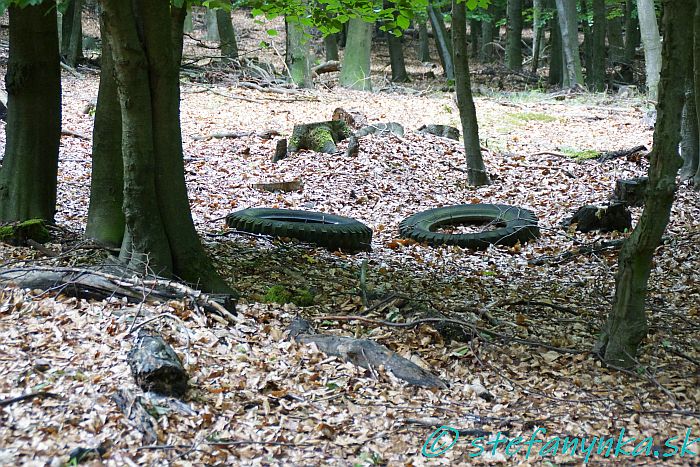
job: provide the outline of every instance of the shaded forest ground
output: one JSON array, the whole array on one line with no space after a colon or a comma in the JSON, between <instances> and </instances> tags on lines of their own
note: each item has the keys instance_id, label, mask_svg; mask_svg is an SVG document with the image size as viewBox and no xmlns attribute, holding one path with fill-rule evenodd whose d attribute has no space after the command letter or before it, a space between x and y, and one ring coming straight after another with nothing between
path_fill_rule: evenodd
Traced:
<instances>
[{"instance_id":1,"label":"shaded forest ground","mask_svg":"<svg viewBox=\"0 0 700 467\"><path fill-rule=\"evenodd\" d=\"M183 75L182 121L188 183L194 219L220 270L242 293L240 325L230 329L174 302L136 308L117 301L94 303L12 290L0 291L0 391L6 398L41 388L63 397L13 405L2 410L0 463L37 463L66 456L71 449L106 444L109 464L164 462L274 464L489 464L502 459L504 454L468 459L469 435L444 457L429 462L419 454L424 440L439 425L526 437L539 425L553 436L599 435L616 438L621 428L634 437L652 436L661 453L665 438L700 432L698 349L700 209L699 193L681 186L665 243L657 252L648 301L651 326L636 375L606 370L588 353L612 303L617 252L605 251L565 258L558 255L594 241L621 238L623 234L580 234L561 229L561 222L581 205L605 203L617 179L643 175L648 165L644 157L621 158L604 163L565 156L651 145L652 131L642 121L648 106L639 96L573 95L529 88L516 77L494 78L486 67L475 67L475 88L484 92L476 98L485 161L495 183L476 189L465 185L463 150L458 142L414 133L422 124L458 124L457 108L439 80L417 79L430 68L409 59L414 83L394 87L380 77L387 75L385 52L379 48L374 93L349 92L333 86L333 75L324 75L317 91L262 92L241 88L232 72L216 67ZM177 317L159 319L163 334L181 355L193 379L186 410L161 409L159 449L142 449L140 435L130 428L108 397L119 387L134 387L125 360L131 321L138 312L143 318L168 313ZM495 247L483 252L397 243L398 222L421 209L472 202L503 203L529 207L539 216L542 238L515 248ZM310 209L355 217L374 229L373 252L347 256L291 242L227 232L221 218L233 210L260 206ZM366 372L285 340L282 332L297 313L314 318L324 332L372 338L438 373L452 388L435 392L404 386L379 370ZM294 124L328 119L336 107L361 110L371 122L397 121L408 129L404 137L364 137L357 158L303 152L273 165L274 141L253 137L200 140L195 137L222 131L250 132L274 130L288 136ZM63 254L53 260L32 249L0 247L2 261L78 264L102 262L107 254L80 240L89 197L90 141L66 137L62 138L57 242L47 246ZM80 68L80 77L64 72L64 129L90 136L93 118L82 109L97 96L97 74ZM442 332L426 325L408 329L323 320L326 315L357 315L390 323L441 315L466 320L512 338L499 339ZM314 304L305 308L263 302L270 286L314 293ZM261 40L281 44L256 32L265 29L239 14L236 18L242 50L254 50ZM284 194L260 192L253 183L302 179L303 190ZM281 68L273 47L255 53ZM188 55L204 53L189 40ZM581 462L559 454L552 462ZM674 456L665 463L678 466L684 461ZM363 261L367 272L364 287L360 280ZM637 464L661 462L642 456ZM508 461L527 464L522 454ZM540 266L528 262L548 257Z\"/></svg>"}]
</instances>

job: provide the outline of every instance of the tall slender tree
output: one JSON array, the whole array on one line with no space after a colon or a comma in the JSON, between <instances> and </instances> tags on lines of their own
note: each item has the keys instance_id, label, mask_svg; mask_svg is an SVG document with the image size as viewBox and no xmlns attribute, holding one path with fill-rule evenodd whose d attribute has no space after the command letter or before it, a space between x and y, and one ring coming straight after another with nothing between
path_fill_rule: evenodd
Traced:
<instances>
[{"instance_id":1,"label":"tall slender tree","mask_svg":"<svg viewBox=\"0 0 700 467\"><path fill-rule=\"evenodd\" d=\"M665 33L663 48L659 90L658 115L654 133L654 141L649 170L649 184L644 211L636 227L624 244L619 257L619 268L616 280L615 303L594 350L610 365L627 368L635 365L639 347L648 332L645 304L653 254L660 242L669 220L676 187L676 177L682 162L678 154L682 110L684 98L687 69L690 65L687 46L693 42L693 18L696 7L696 0L664 0L663 24Z\"/></svg>"},{"instance_id":2,"label":"tall slender tree","mask_svg":"<svg viewBox=\"0 0 700 467\"><path fill-rule=\"evenodd\" d=\"M349 20L346 48L339 80L340 85L348 88L360 90L371 90L371 78L370 74L371 58L371 53L372 23L366 22L359 18Z\"/></svg>"},{"instance_id":3,"label":"tall slender tree","mask_svg":"<svg viewBox=\"0 0 700 467\"><path fill-rule=\"evenodd\" d=\"M506 66L512 70L519 70L522 66L522 29L523 25L522 16L522 0L507 0L507 25L506 48Z\"/></svg>"},{"instance_id":4,"label":"tall slender tree","mask_svg":"<svg viewBox=\"0 0 700 467\"><path fill-rule=\"evenodd\" d=\"M647 92L648 98L656 102L658 95L658 85L660 77L662 45L657 22L654 0L637 0L638 12L641 36L644 50L646 75Z\"/></svg>"}]
</instances>

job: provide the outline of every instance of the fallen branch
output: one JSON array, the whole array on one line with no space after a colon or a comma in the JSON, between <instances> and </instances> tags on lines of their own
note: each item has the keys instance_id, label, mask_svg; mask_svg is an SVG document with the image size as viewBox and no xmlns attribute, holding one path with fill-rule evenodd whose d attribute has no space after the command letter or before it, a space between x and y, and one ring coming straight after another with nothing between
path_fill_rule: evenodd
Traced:
<instances>
[{"instance_id":1,"label":"fallen branch","mask_svg":"<svg viewBox=\"0 0 700 467\"><path fill-rule=\"evenodd\" d=\"M189 299L206 311L220 317L230 323L237 323L236 317L221 304L216 301L210 296L183 284L163 279L145 279L137 277L122 277L88 269L61 267L26 267L0 270L0 284L17 286L21 288L38 289L49 291L56 290L62 293L80 298L103 300L114 296L124 298L133 303L140 303L144 301L155 302ZM235 311L235 297L228 296L222 301Z\"/></svg>"},{"instance_id":2,"label":"fallen branch","mask_svg":"<svg viewBox=\"0 0 700 467\"><path fill-rule=\"evenodd\" d=\"M347 337L315 334L309 322L297 317L289 327L290 337L298 342L306 344L313 343L324 353L338 357L357 366L367 369L373 372L375 368L382 366L396 377L416 386L432 388L446 388L447 386L442 380L434 375L372 340Z\"/></svg>"},{"instance_id":3,"label":"fallen branch","mask_svg":"<svg viewBox=\"0 0 700 467\"><path fill-rule=\"evenodd\" d=\"M262 132L219 132L213 133L209 135L196 135L192 137L195 141L204 141L209 140L213 138L240 138L254 136L263 139L271 139L275 136L279 136L281 134L275 130L267 130Z\"/></svg>"},{"instance_id":4,"label":"fallen branch","mask_svg":"<svg viewBox=\"0 0 700 467\"><path fill-rule=\"evenodd\" d=\"M630 156L641 151L647 151L647 147L643 145L639 145L629 149L625 149L616 151L612 151L606 152L600 155L597 159L598 162L602 163L619 158L626 157Z\"/></svg>"},{"instance_id":5,"label":"fallen branch","mask_svg":"<svg viewBox=\"0 0 700 467\"><path fill-rule=\"evenodd\" d=\"M545 255L528 261L529 264L533 265L556 264L560 264L576 256L586 254L593 254L605 251L610 251L620 249L626 239L617 239L615 240L598 242L580 247L574 250L565 252L554 256Z\"/></svg>"},{"instance_id":6,"label":"fallen branch","mask_svg":"<svg viewBox=\"0 0 700 467\"><path fill-rule=\"evenodd\" d=\"M37 392L34 392L11 398L0 400L0 407L5 407L15 403L30 400L37 398L51 398L60 399L61 397L60 395L53 393L41 391Z\"/></svg>"},{"instance_id":7,"label":"fallen branch","mask_svg":"<svg viewBox=\"0 0 700 467\"><path fill-rule=\"evenodd\" d=\"M341 65L339 61L327 61L312 68L312 75L317 76L324 73L340 71Z\"/></svg>"},{"instance_id":8,"label":"fallen branch","mask_svg":"<svg viewBox=\"0 0 700 467\"><path fill-rule=\"evenodd\" d=\"M61 132L62 135L67 136L75 137L76 138L85 140L89 140L90 138L81 134L68 130L62 129Z\"/></svg>"}]
</instances>

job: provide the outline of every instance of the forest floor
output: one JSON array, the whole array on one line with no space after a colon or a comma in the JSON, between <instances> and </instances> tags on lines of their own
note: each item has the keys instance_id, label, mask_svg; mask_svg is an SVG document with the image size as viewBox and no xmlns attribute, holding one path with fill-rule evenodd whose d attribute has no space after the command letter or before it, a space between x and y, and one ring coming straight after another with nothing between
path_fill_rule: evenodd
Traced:
<instances>
[{"instance_id":1,"label":"forest floor","mask_svg":"<svg viewBox=\"0 0 700 467\"><path fill-rule=\"evenodd\" d=\"M596 241L623 238L627 233L575 233L560 226L581 205L607 203L617 179L645 175L649 161L640 155L603 162L571 156L652 145L652 130L643 121L649 105L637 94L568 94L524 84L518 77L491 73L495 67L474 66L477 111L486 165L494 183L477 189L466 184L464 152L460 142L416 133L421 124L460 125L456 105L440 80L420 78L433 68L408 59L414 82L397 87L386 80L388 56L382 48L374 58L375 92L351 92L335 86L336 75L322 75L315 90L274 92L243 89L232 71L210 66L201 71L187 70L182 79L182 126L187 178L194 220L219 271L241 292L238 326L227 326L175 302L135 307L116 299L92 302L26 290L0 290L0 400L42 390L59 395L3 405L0 414L0 465L63 465L72 449L105 447L104 459L88 465L380 465L567 464L622 462L638 465L692 465L697 460L679 454L685 437L700 437L700 324L700 195L685 183L680 186L664 244L656 251L647 302L650 331L640 353L638 371L626 373L604 368L590 351L612 305L618 250L561 256ZM428 208L465 203L500 203L526 207L538 215L542 236L534 242L477 252L456 247L435 247L398 241L398 223L407 216ZM184 360L192 388L182 404L156 402L159 442L147 446L109 397L121 387L136 391L126 360L133 320L159 316L158 329ZM61 255L52 259L31 248L0 247L0 259L5 265L84 265L106 260L107 253L82 240L89 198L91 140L63 136L60 154L58 236L48 247ZM275 207L313 210L354 217L373 229L372 252L348 255L282 239L251 236L227 230L222 217L247 207ZM276 141L254 137L198 139L216 132L263 132L271 129L288 136L295 124L329 119L335 107L362 111L371 122L395 121L407 128L404 137L364 136L357 157L302 152L272 164ZM374 339L441 377L450 389L432 390L409 387L381 369L363 370L286 339L285 329L297 314L309 318L320 332ZM625 451L642 443L634 460L599 453L564 455L561 447L506 456L504 444L481 453L469 444L476 437L530 437L540 426L540 440L569 437L637 438ZM63 76L63 129L91 136L93 118L82 110L97 97L98 74L88 67ZM429 325L401 328L390 325L427 316L445 316L467 321L505 336L463 335L451 340ZM463 431L457 446L433 460L422 456L421 448L432 432L444 424ZM236 23L242 50L254 50L263 39L284 50L281 38L264 38L257 31L266 28L237 13ZM312 306L265 303L266 292L278 285L315 296ZM289 194L255 190L253 183L301 180L304 188ZM328 315L358 316L386 322L382 325L324 319ZM274 46L256 52L281 69ZM188 39L187 56L200 58L204 52ZM633 208L635 222L642 208ZM689 448L700 453L699 442Z\"/></svg>"}]
</instances>

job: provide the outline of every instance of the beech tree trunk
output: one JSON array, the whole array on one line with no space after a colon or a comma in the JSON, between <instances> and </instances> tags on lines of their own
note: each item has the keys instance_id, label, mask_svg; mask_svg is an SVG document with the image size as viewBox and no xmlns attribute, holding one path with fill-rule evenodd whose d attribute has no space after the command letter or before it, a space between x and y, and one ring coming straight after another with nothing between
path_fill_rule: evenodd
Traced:
<instances>
[{"instance_id":1,"label":"beech tree trunk","mask_svg":"<svg viewBox=\"0 0 700 467\"><path fill-rule=\"evenodd\" d=\"M609 47L609 52L611 60L615 63L621 63L625 58L625 48L622 29L623 23L623 16L618 9L618 5L615 5L615 8L611 8L607 13L607 15L615 15L608 18L606 22L606 34Z\"/></svg>"},{"instance_id":2,"label":"beech tree trunk","mask_svg":"<svg viewBox=\"0 0 700 467\"><path fill-rule=\"evenodd\" d=\"M648 330L645 309L645 301L653 254L661 239L669 219L676 186L676 176L681 163L678 151L682 108L684 97L688 63L687 45L692 43L693 15L697 3L693 0L665 0L663 21L665 34L663 45L663 63L660 75L659 100L657 108L658 114L654 135L654 142L649 171L649 182L645 207L639 222L621 250L616 284L615 303L594 350L609 364L619 367L628 368L635 366L639 347Z\"/></svg>"},{"instance_id":3,"label":"beech tree trunk","mask_svg":"<svg viewBox=\"0 0 700 467\"><path fill-rule=\"evenodd\" d=\"M419 29L419 51L418 55L419 61L423 62L423 63L431 61L430 52L428 31L426 22L427 21L423 20L418 23Z\"/></svg>"},{"instance_id":4,"label":"beech tree trunk","mask_svg":"<svg viewBox=\"0 0 700 467\"><path fill-rule=\"evenodd\" d=\"M403 50L403 42L402 37L396 37L393 33L389 32L387 36L392 76L391 80L392 82L405 83L410 81L406 68Z\"/></svg>"},{"instance_id":5,"label":"beech tree trunk","mask_svg":"<svg viewBox=\"0 0 700 467\"><path fill-rule=\"evenodd\" d=\"M698 132L698 121L694 91L693 78L692 69L691 69L690 77L686 82L686 91L681 123L681 134L680 153L683 160L683 165L680 170L680 174L681 180L688 180L693 178L698 170L698 163L700 144Z\"/></svg>"},{"instance_id":6,"label":"beech tree trunk","mask_svg":"<svg viewBox=\"0 0 700 467\"><path fill-rule=\"evenodd\" d=\"M124 171L123 210L126 226L119 257L130 267L142 271L146 268L161 275L176 275L204 290L215 292L230 293L231 289L215 271L201 244L192 220L186 190L179 117L179 68L174 50L170 6L168 0L136 0L132 3L118 0L102 0L106 37L112 50L122 118L122 151Z\"/></svg>"},{"instance_id":7,"label":"beech tree trunk","mask_svg":"<svg viewBox=\"0 0 700 467\"><path fill-rule=\"evenodd\" d=\"M455 88L463 135L467 166L467 176L469 184L475 186L486 185L490 183L485 167L481 153L477 120L475 107L471 91L468 61L468 49L466 29L466 7L464 2L453 0L452 5L453 10L452 37L454 52L455 74Z\"/></svg>"},{"instance_id":8,"label":"beech tree trunk","mask_svg":"<svg viewBox=\"0 0 700 467\"><path fill-rule=\"evenodd\" d=\"M39 218L53 224L56 207L57 176L61 123L61 87L56 7L49 2L44 2L38 5L21 8L13 5L9 7L9 57L6 78L6 88L8 95L5 155L0 170L0 222L18 221Z\"/></svg>"},{"instance_id":9,"label":"beech tree trunk","mask_svg":"<svg viewBox=\"0 0 700 467\"><path fill-rule=\"evenodd\" d=\"M371 41L373 24L365 22L360 19L356 18L350 20L348 24L348 28L345 51L342 67L339 79L340 85L347 88L358 90L371 90L370 66L371 64Z\"/></svg>"},{"instance_id":10,"label":"beech tree trunk","mask_svg":"<svg viewBox=\"0 0 700 467\"><path fill-rule=\"evenodd\" d=\"M697 128L700 133L700 112L698 111L700 104L700 1L694 13L693 24L693 61L690 63L694 63L693 74L693 93L695 102L696 116L698 120ZM700 190L700 160L698 160L696 173L692 179L693 184L696 190Z\"/></svg>"},{"instance_id":11,"label":"beech tree trunk","mask_svg":"<svg viewBox=\"0 0 700 467\"><path fill-rule=\"evenodd\" d=\"M311 69L309 51L309 45L305 37L305 28L297 21L292 21L286 20L286 62L292 82L301 88L313 88L313 81L311 75Z\"/></svg>"},{"instance_id":12,"label":"beech tree trunk","mask_svg":"<svg viewBox=\"0 0 700 467\"><path fill-rule=\"evenodd\" d=\"M507 25L506 48L506 66L512 70L519 70L522 66L522 0L507 0Z\"/></svg>"},{"instance_id":13,"label":"beech tree trunk","mask_svg":"<svg viewBox=\"0 0 700 467\"><path fill-rule=\"evenodd\" d=\"M124 237L125 222L122 210L123 196L123 180L121 112L117 86L114 76L114 67L111 48L108 40L102 40L100 79L93 131L92 160L92 169L89 208L85 235L101 244L115 248L120 246ZM102 17L100 23L101 37L107 37Z\"/></svg>"},{"instance_id":14,"label":"beech tree trunk","mask_svg":"<svg viewBox=\"0 0 700 467\"><path fill-rule=\"evenodd\" d=\"M479 61L482 63L487 63L493 61L493 45L495 28L494 25L495 19L491 17L489 19L485 19L482 23L481 30L481 46L479 56Z\"/></svg>"},{"instance_id":15,"label":"beech tree trunk","mask_svg":"<svg viewBox=\"0 0 700 467\"><path fill-rule=\"evenodd\" d=\"M661 57L662 48L654 5L654 0L637 0L639 23L645 58L645 68L646 74L647 94L650 100L656 101L658 97L658 90L662 58Z\"/></svg>"},{"instance_id":16,"label":"beech tree trunk","mask_svg":"<svg viewBox=\"0 0 700 467\"><path fill-rule=\"evenodd\" d=\"M232 22L230 11L223 9L216 9L216 19L222 57L228 59L237 60L239 55L236 37Z\"/></svg>"},{"instance_id":17,"label":"beech tree trunk","mask_svg":"<svg viewBox=\"0 0 700 467\"><path fill-rule=\"evenodd\" d=\"M590 82L594 90L599 92L605 90L606 64L606 45L605 41L606 29L606 13L605 0L593 0L592 4L593 14L593 25L591 39L592 39L591 48L591 69L586 71L590 74Z\"/></svg>"},{"instance_id":18,"label":"beech tree trunk","mask_svg":"<svg viewBox=\"0 0 700 467\"><path fill-rule=\"evenodd\" d=\"M82 0L69 0L67 9L62 19L61 26L62 30L61 37L61 53L66 59L66 61L71 67L75 67L79 61L83 58L82 49Z\"/></svg>"},{"instance_id":19,"label":"beech tree trunk","mask_svg":"<svg viewBox=\"0 0 700 467\"><path fill-rule=\"evenodd\" d=\"M563 86L564 82L563 75L563 56L561 32L559 25L558 16L556 8L553 13L550 29L550 53L548 81L550 85L559 85Z\"/></svg>"},{"instance_id":20,"label":"beech tree trunk","mask_svg":"<svg viewBox=\"0 0 700 467\"><path fill-rule=\"evenodd\" d=\"M330 34L324 37L325 55L326 61L338 61L339 59L338 45L337 38L337 34Z\"/></svg>"},{"instance_id":21,"label":"beech tree trunk","mask_svg":"<svg viewBox=\"0 0 700 467\"><path fill-rule=\"evenodd\" d=\"M429 3L428 8L428 13L440 60L447 80L455 80L455 70L453 62L453 53L450 39L448 36L442 12ZM465 21L465 30L466 28L466 19Z\"/></svg>"},{"instance_id":22,"label":"beech tree trunk","mask_svg":"<svg viewBox=\"0 0 700 467\"><path fill-rule=\"evenodd\" d=\"M532 73L536 74L539 64L539 59L541 51L541 46L544 37L543 30L544 32L543 10L543 0L533 0L533 42Z\"/></svg>"},{"instance_id":23,"label":"beech tree trunk","mask_svg":"<svg viewBox=\"0 0 700 467\"><path fill-rule=\"evenodd\" d=\"M564 59L564 76L565 74L564 86L572 88L583 84L583 76L579 51L576 0L556 0L558 18L561 34Z\"/></svg>"}]
</instances>

